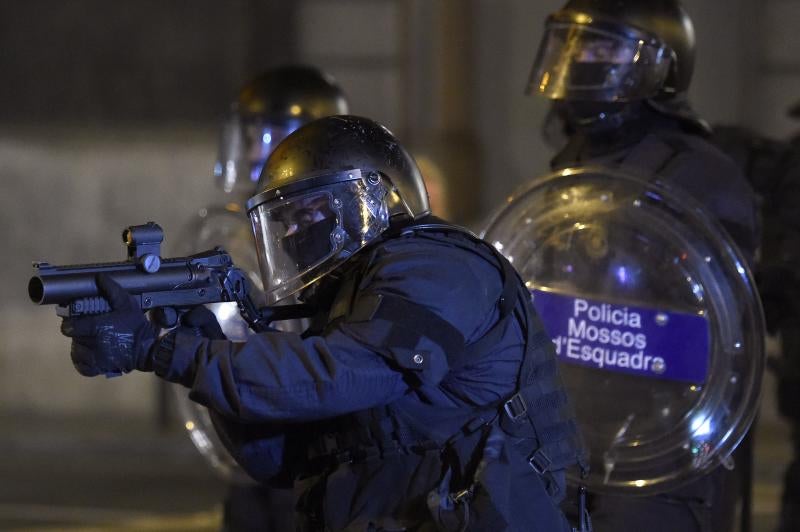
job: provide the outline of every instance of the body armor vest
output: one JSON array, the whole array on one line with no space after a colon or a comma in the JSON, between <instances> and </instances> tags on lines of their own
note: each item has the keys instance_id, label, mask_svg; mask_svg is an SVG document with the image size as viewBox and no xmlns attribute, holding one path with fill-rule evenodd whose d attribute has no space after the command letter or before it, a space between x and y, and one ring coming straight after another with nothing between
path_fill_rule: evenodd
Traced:
<instances>
[{"instance_id":1,"label":"body armor vest","mask_svg":"<svg viewBox=\"0 0 800 532\"><path fill-rule=\"evenodd\" d=\"M404 298L384 294L359 297L360 288L369 283L369 270L380 243L350 270L331 306L326 327L369 320L376 333L367 338L356 338L368 345L405 375L414 392L388 405L359 412L318 425L310 436L305 476L329 474L342 464L391 459L404 455L438 456L439 470L445 470L428 495L427 505L432 513L447 522L446 514L467 515L470 503L481 505L476 489L491 492L495 487L485 477L479 489L480 479L500 440L504 440L509 452L522 458L516 475L537 474L543 479L548 494L556 502L565 496L563 469L576 465L585 469L585 451L558 372L553 346L531 304L530 295L510 263L491 246L459 228L433 221L406 228L389 238L422 238L446 243L482 257L500 270L504 288L497 303L499 319L481 338L468 344L456 327L428 309ZM477 407L443 407L424 402L426 390L442 380L442 369L431 364L429 353L417 348L422 337L434 342L447 354L445 374L465 369L499 342L515 320L520 325L525 347L514 393L498 402ZM483 524L493 530L508 529L501 503L491 510L482 509ZM518 491L506 503L529 504L530 493ZM449 518L463 524L463 518Z\"/></svg>"}]
</instances>

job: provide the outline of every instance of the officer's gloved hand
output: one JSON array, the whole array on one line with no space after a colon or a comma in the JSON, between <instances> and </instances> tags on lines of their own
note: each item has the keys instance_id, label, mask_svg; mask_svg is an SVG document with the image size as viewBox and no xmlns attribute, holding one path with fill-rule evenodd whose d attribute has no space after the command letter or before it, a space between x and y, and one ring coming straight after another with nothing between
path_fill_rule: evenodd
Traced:
<instances>
[{"instance_id":1,"label":"officer's gloved hand","mask_svg":"<svg viewBox=\"0 0 800 532\"><path fill-rule=\"evenodd\" d=\"M62 323L61 332L72 339L71 356L74 365L78 372L85 376L95 376L101 374L111 376L127 373L133 370L152 371L152 357L149 350L157 339L159 329L146 319L137 301L123 289L108 275L98 274L96 281L101 294L108 302L112 310L102 314L65 318Z\"/></svg>"},{"instance_id":2,"label":"officer's gloved hand","mask_svg":"<svg viewBox=\"0 0 800 532\"><path fill-rule=\"evenodd\" d=\"M213 340L225 340L226 338L219 323L218 322L214 313L204 306L198 306L193 308L181 317L181 326L178 328L185 332Z\"/></svg>"}]
</instances>

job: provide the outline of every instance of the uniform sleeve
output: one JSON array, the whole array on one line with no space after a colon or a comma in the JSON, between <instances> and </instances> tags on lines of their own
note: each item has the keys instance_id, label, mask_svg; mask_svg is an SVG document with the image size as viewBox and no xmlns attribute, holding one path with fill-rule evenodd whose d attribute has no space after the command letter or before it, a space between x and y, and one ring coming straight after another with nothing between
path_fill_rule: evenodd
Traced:
<instances>
[{"instance_id":1,"label":"uniform sleeve","mask_svg":"<svg viewBox=\"0 0 800 532\"><path fill-rule=\"evenodd\" d=\"M190 388L192 398L224 415L246 422L308 421L333 417L389 403L410 392L407 371L386 355L381 328L387 324L366 320L353 325L346 320L325 335L302 338L298 334L275 331L251 336L245 343L203 339L177 331L165 340L175 345L157 351L154 364L157 374L169 381L179 382ZM368 272L358 294L392 294L424 306L448 321L466 337L479 333L482 323L492 321L481 309L489 300L494 305L500 289L500 281L492 290L484 287L464 259L453 261L444 256L436 257L435 250L401 247L382 255ZM431 345L427 349L435 359L433 365L446 371L445 353Z\"/></svg>"},{"instance_id":2,"label":"uniform sleeve","mask_svg":"<svg viewBox=\"0 0 800 532\"><path fill-rule=\"evenodd\" d=\"M393 401L408 391L401 374L391 369L378 354L334 329L328 336L315 336L303 339L295 333L271 332L253 335L244 343L199 338L183 332L172 333L175 347L156 353L154 366L157 374L167 380L189 386L192 399L224 415L246 423L293 421L302 422L333 417Z\"/></svg>"}]
</instances>

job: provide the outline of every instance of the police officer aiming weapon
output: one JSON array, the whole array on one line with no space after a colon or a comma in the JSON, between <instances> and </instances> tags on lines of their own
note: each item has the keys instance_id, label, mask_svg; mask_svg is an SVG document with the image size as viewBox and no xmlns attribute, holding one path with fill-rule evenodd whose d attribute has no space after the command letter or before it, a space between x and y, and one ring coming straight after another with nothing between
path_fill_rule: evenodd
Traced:
<instances>
[{"instance_id":1,"label":"police officer aiming weapon","mask_svg":"<svg viewBox=\"0 0 800 532\"><path fill-rule=\"evenodd\" d=\"M286 302L297 300L315 311L303 334L275 330L249 335L243 342L229 341L211 312L199 305L181 316L181 326L161 336L128 294L143 296L145 289L131 290L106 274L95 281L112 312L64 318L61 331L72 340L70 356L77 370L85 377L138 370L187 387L193 400L207 407L224 445L246 473L258 482L291 487L301 494L294 508L299 530L517 530L548 532L572 530L558 505L566 494L566 467L586 468L583 447L558 371L553 344L543 330L522 279L492 245L431 215L425 186L415 161L386 128L366 118L336 115L306 124L283 140L269 158L262 173L268 184L247 202L267 303L284 312ZM229 281L228 263L213 277L221 288L218 301L243 295ZM259 311L256 326L276 316ZM135 259L127 267L147 279ZM93 284L89 293L78 293L76 299L98 296ZM182 289L191 276L163 290ZM181 263L193 273L191 256Z\"/></svg>"}]
</instances>

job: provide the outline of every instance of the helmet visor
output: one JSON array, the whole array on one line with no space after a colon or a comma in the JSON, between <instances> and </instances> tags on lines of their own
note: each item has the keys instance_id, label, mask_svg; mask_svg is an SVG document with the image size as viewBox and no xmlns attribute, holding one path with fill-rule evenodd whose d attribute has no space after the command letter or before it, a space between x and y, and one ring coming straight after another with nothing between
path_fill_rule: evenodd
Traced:
<instances>
[{"instance_id":1,"label":"helmet visor","mask_svg":"<svg viewBox=\"0 0 800 532\"><path fill-rule=\"evenodd\" d=\"M215 182L227 193L240 192L247 197L253 193L263 166L268 156L281 141L299 126L299 123L272 123L257 117L242 117L239 113L234 111L223 126L214 172Z\"/></svg>"},{"instance_id":2,"label":"helmet visor","mask_svg":"<svg viewBox=\"0 0 800 532\"><path fill-rule=\"evenodd\" d=\"M388 228L388 211L385 200L386 190L381 184L373 185L358 179L317 187L288 199L280 198L257 205L250 210L262 277L266 291L267 304L272 304L310 285L332 270Z\"/></svg>"},{"instance_id":3,"label":"helmet visor","mask_svg":"<svg viewBox=\"0 0 800 532\"><path fill-rule=\"evenodd\" d=\"M293 121L281 123L271 123L260 118L243 119L244 157L247 161L249 169L249 182L252 191L252 185L258 183L262 168L269 155L280 142L300 126L300 122Z\"/></svg>"},{"instance_id":4,"label":"helmet visor","mask_svg":"<svg viewBox=\"0 0 800 532\"><path fill-rule=\"evenodd\" d=\"M612 102L638 100L655 95L663 85L669 72L672 55L668 48L651 39L641 38L570 22L550 22L548 26L529 80L528 93L539 93L550 99L562 99Z\"/></svg>"}]
</instances>

